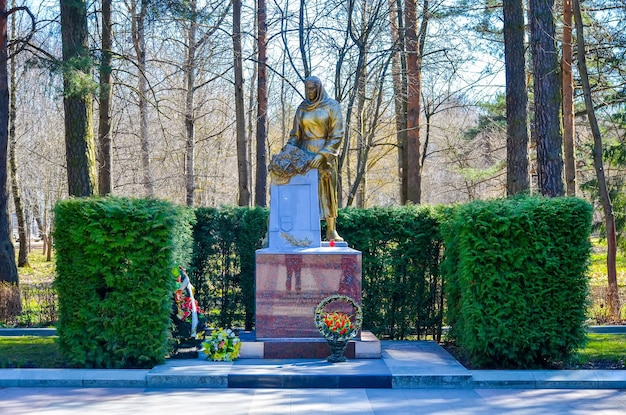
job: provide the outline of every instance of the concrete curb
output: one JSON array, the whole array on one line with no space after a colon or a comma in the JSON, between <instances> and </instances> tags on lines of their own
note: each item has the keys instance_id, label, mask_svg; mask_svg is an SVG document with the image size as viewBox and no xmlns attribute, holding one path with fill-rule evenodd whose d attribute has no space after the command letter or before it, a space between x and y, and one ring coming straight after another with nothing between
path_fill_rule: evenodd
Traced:
<instances>
[{"instance_id":1,"label":"concrete curb","mask_svg":"<svg viewBox=\"0 0 626 415\"><path fill-rule=\"evenodd\" d=\"M178 371L166 367L158 366L151 370L113 369L108 370L86 369L0 369L0 387L62 387L85 388L250 388L258 389L333 388L346 389L350 388L437 389L626 389L626 373L619 371L590 370L584 371L471 371L467 374L403 375L358 373L294 374L285 373L265 374L242 374L225 366L219 369L209 365L205 370L194 370L189 367L180 366Z\"/></svg>"}]
</instances>

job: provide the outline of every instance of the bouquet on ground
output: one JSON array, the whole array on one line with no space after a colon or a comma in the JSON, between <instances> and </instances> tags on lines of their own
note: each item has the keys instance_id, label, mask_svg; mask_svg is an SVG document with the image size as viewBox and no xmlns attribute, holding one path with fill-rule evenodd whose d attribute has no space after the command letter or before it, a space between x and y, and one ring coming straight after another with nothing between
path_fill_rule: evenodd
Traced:
<instances>
[{"instance_id":1,"label":"bouquet on ground","mask_svg":"<svg viewBox=\"0 0 626 415\"><path fill-rule=\"evenodd\" d=\"M233 330L230 329L226 330L220 328L213 330L210 337L205 340L202 344L202 351L208 359L215 361L233 361L239 357L241 346L241 342Z\"/></svg>"}]
</instances>

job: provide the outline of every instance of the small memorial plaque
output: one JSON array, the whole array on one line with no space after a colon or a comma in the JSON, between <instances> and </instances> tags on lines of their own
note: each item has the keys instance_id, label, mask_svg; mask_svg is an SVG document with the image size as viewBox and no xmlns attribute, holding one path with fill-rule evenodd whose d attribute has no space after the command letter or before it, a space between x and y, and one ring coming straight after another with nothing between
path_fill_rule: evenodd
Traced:
<instances>
[{"instance_id":1,"label":"small memorial plaque","mask_svg":"<svg viewBox=\"0 0 626 415\"><path fill-rule=\"evenodd\" d=\"M318 170L310 170L304 175L295 176L286 184L279 185L271 184L270 192L269 245L271 249L279 251L289 251L307 248L321 247L320 220L318 189Z\"/></svg>"}]
</instances>

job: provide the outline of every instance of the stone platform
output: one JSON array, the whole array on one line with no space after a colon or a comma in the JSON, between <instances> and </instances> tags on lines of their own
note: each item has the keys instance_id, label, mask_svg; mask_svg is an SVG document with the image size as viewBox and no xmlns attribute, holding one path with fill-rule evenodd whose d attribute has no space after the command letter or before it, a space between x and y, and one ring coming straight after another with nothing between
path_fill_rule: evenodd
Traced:
<instances>
[{"instance_id":1,"label":"stone platform","mask_svg":"<svg viewBox=\"0 0 626 415\"><path fill-rule=\"evenodd\" d=\"M382 359L350 359L346 362L331 364L322 359L239 359L234 362L213 362L202 359L170 359L162 365L147 369L0 369L0 388L38 388L37 395L41 394L41 388L59 387L68 388L149 388L151 395L158 388L271 388L275 389L308 388L340 389L361 388L427 389L421 401L431 399L435 389L618 389L626 389L626 370L467 370L434 341L382 341ZM573 413L571 408L560 407L555 411L537 411L536 400L532 398L530 410L520 412L519 407L508 410L474 411L462 411L458 413L517 413L532 414ZM437 411L426 411L422 413L452 413L450 399L440 401L446 406ZM54 413L68 413L67 399L62 399L63 407ZM384 412L389 413L418 413L412 406L412 410ZM351 411L342 413L365 413L355 405ZM403 399L395 394L393 400L386 400L385 405ZM28 410L19 413L33 413L31 401ZM85 413L85 409L80 406L75 413ZM601 395L603 406L607 396L606 392ZM576 413L600 413L596 410ZM113 411L108 413L137 413ZM266 413L284 413L284 411L275 411ZM235 403L228 400L229 408ZM314 413L310 406L307 413ZM601 413L625 413L616 411L608 412Z\"/></svg>"},{"instance_id":2,"label":"stone platform","mask_svg":"<svg viewBox=\"0 0 626 415\"><path fill-rule=\"evenodd\" d=\"M241 358L266 359L291 359L296 358L317 359L329 357L330 350L328 345L324 339L320 337L314 338L271 338L257 339L254 332L240 332L239 336L242 341ZM360 338L350 341L344 355L350 359L381 359L381 342L370 332L365 331L361 333Z\"/></svg>"}]
</instances>

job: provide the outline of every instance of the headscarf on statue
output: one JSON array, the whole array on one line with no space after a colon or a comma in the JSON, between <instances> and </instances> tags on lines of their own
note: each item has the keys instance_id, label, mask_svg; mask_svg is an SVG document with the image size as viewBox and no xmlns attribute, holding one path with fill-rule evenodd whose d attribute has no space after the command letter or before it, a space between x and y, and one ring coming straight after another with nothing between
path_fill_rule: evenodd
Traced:
<instances>
[{"instance_id":1,"label":"headscarf on statue","mask_svg":"<svg viewBox=\"0 0 626 415\"><path fill-rule=\"evenodd\" d=\"M281 149L280 153L273 155L269 166L269 170L273 181L278 184L286 184L293 176L306 173L309 168L309 164L315 155L296 146L288 143ZM304 84L313 83L316 87L317 94L313 100L306 99L299 105L298 110L303 111L311 111L317 108L321 104L328 101L328 96L325 91L319 78L314 76L310 76L304 79Z\"/></svg>"},{"instance_id":2,"label":"headscarf on statue","mask_svg":"<svg viewBox=\"0 0 626 415\"><path fill-rule=\"evenodd\" d=\"M303 102L299 105L299 109L306 111L311 111L315 109L319 106L323 104L329 104L332 102L330 98L327 94L319 78L315 76L308 76L304 81L305 85L312 83L316 86L317 91L317 95L313 100L309 100L307 96Z\"/></svg>"}]
</instances>

